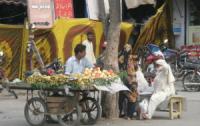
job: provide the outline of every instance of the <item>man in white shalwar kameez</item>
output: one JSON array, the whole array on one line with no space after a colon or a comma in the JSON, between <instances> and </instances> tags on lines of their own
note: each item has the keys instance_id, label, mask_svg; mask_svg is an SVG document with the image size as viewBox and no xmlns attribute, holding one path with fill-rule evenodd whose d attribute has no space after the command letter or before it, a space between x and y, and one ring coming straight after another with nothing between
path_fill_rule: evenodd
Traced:
<instances>
[{"instance_id":1,"label":"man in white shalwar kameez","mask_svg":"<svg viewBox=\"0 0 200 126\"><path fill-rule=\"evenodd\" d=\"M153 83L154 89L154 91L150 99L148 106L147 113L143 114L143 117L147 119L151 119L156 109L159 105L160 104L169 98L170 95L174 95L175 94L175 90L174 85L175 79L173 75L170 67L169 64L167 64L165 60L161 59L159 59L155 62L156 66L156 70L157 70L156 76Z\"/></svg>"},{"instance_id":2,"label":"man in white shalwar kameez","mask_svg":"<svg viewBox=\"0 0 200 126\"><path fill-rule=\"evenodd\" d=\"M87 35L87 39L81 43L86 46L86 56L85 56L89 61L90 62L94 65L95 63L96 65L96 59L94 54L93 43L94 42L92 42L94 38L94 34L90 32L88 32Z\"/></svg>"}]
</instances>

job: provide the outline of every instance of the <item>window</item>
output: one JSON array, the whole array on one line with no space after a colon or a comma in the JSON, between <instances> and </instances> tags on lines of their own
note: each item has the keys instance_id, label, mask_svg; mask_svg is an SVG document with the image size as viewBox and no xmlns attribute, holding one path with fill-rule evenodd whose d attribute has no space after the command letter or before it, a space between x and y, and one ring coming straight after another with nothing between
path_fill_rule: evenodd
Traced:
<instances>
[{"instance_id":1,"label":"window","mask_svg":"<svg viewBox=\"0 0 200 126\"><path fill-rule=\"evenodd\" d=\"M189 10L189 16L188 14L189 18L189 26L200 26L200 7L199 0L189 0L188 6L189 4L188 12Z\"/></svg>"}]
</instances>

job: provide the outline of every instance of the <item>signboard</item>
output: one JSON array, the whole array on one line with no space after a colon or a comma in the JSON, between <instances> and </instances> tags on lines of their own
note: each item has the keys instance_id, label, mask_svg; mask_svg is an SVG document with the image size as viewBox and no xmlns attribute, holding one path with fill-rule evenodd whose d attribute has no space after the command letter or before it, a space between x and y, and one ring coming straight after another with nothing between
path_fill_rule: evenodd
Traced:
<instances>
[{"instance_id":1,"label":"signboard","mask_svg":"<svg viewBox=\"0 0 200 126\"><path fill-rule=\"evenodd\" d=\"M73 5L73 1L71 0L54 0L55 12L56 18L64 17L67 18L73 18L74 16Z\"/></svg>"},{"instance_id":2,"label":"signboard","mask_svg":"<svg viewBox=\"0 0 200 126\"><path fill-rule=\"evenodd\" d=\"M180 35L182 31L182 28L181 23L173 23L173 29L174 35Z\"/></svg>"},{"instance_id":3,"label":"signboard","mask_svg":"<svg viewBox=\"0 0 200 126\"><path fill-rule=\"evenodd\" d=\"M187 44L195 45L199 44L198 45L200 44L200 26L189 26L189 30L188 28L189 32L188 30L189 38L189 43Z\"/></svg>"},{"instance_id":4,"label":"signboard","mask_svg":"<svg viewBox=\"0 0 200 126\"><path fill-rule=\"evenodd\" d=\"M28 4L28 11L29 23L33 25L33 28L40 29L47 29L52 27L54 19L54 9L53 5L52 0L27 0Z\"/></svg>"}]
</instances>

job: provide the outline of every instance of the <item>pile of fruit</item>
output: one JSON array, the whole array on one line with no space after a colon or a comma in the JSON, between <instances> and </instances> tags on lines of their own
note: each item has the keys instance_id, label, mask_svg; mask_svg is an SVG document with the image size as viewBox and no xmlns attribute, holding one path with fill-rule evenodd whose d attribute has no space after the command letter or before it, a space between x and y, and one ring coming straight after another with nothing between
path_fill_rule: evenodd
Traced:
<instances>
[{"instance_id":1,"label":"pile of fruit","mask_svg":"<svg viewBox=\"0 0 200 126\"><path fill-rule=\"evenodd\" d=\"M68 76L61 74L56 74L51 76L43 75L33 75L29 76L26 80L29 85L30 83L32 87L37 88L54 88L59 87L68 83L69 81L69 76Z\"/></svg>"},{"instance_id":2,"label":"pile of fruit","mask_svg":"<svg viewBox=\"0 0 200 126\"><path fill-rule=\"evenodd\" d=\"M32 87L41 89L42 88L55 88L60 87L66 85L70 86L73 88L87 88L91 87L95 84L96 85L107 85L111 84L114 80L118 78L118 76L111 70L105 70L101 71L100 68L92 68L90 69L85 69L85 71L81 74L72 74L69 76L70 75L57 74L49 76L45 75L33 75L27 78L27 83L31 84Z\"/></svg>"},{"instance_id":3,"label":"pile of fruit","mask_svg":"<svg viewBox=\"0 0 200 126\"><path fill-rule=\"evenodd\" d=\"M105 70L101 71L100 68L95 68L93 69L85 69L85 70L82 75L84 75L82 76L91 80L90 83L92 83L96 85L110 85L111 83L112 82L117 78L119 77L111 70Z\"/></svg>"},{"instance_id":4,"label":"pile of fruit","mask_svg":"<svg viewBox=\"0 0 200 126\"><path fill-rule=\"evenodd\" d=\"M110 78L118 76L111 70L105 70L101 71L100 68L93 68L95 69L92 68L88 69L87 67L83 73L83 76L88 77L93 79L98 78Z\"/></svg>"}]
</instances>

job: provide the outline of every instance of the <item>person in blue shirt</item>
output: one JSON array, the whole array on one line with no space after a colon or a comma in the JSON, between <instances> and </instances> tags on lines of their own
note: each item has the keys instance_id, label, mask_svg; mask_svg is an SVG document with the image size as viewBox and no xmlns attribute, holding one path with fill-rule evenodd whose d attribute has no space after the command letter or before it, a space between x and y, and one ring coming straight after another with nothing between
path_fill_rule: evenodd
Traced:
<instances>
[{"instance_id":1,"label":"person in blue shirt","mask_svg":"<svg viewBox=\"0 0 200 126\"><path fill-rule=\"evenodd\" d=\"M86 68L91 68L95 66L90 62L89 61L85 56L86 54L86 46L82 44L78 44L75 48L74 50L75 54L76 55L71 57L66 61L65 68L65 74L67 74L82 73L85 69Z\"/></svg>"}]
</instances>

